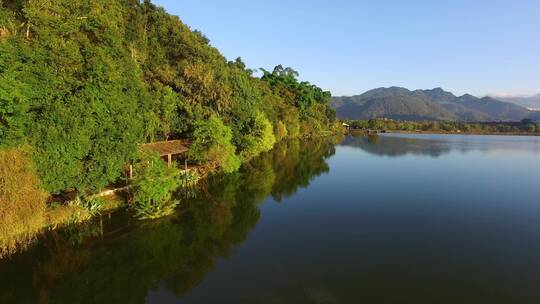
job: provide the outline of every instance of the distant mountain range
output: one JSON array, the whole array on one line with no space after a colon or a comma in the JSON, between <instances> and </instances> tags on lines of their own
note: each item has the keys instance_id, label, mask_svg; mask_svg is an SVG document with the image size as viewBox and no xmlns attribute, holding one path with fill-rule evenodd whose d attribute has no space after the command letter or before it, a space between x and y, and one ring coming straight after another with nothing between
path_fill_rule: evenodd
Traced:
<instances>
[{"instance_id":1,"label":"distant mountain range","mask_svg":"<svg viewBox=\"0 0 540 304\"><path fill-rule=\"evenodd\" d=\"M523 97L520 96L514 97L493 97L499 100L516 104L527 108L536 109L540 109L540 94L536 95Z\"/></svg>"},{"instance_id":2,"label":"distant mountain range","mask_svg":"<svg viewBox=\"0 0 540 304\"><path fill-rule=\"evenodd\" d=\"M331 106L335 109L339 118L346 119L356 119L387 118L405 120L448 120L471 121L518 121L531 116L532 112L521 106L489 97L480 98L467 94L459 97L440 88L428 90L416 90L412 91L402 87L392 87L388 88L379 88L368 91L360 95L345 97L332 97Z\"/></svg>"}]
</instances>

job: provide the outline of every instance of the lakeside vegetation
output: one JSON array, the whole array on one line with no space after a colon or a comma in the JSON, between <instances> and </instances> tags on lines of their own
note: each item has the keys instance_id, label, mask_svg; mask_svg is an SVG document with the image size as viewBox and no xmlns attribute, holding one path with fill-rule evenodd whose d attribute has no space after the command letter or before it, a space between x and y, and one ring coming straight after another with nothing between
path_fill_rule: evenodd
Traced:
<instances>
[{"instance_id":1,"label":"lakeside vegetation","mask_svg":"<svg viewBox=\"0 0 540 304\"><path fill-rule=\"evenodd\" d=\"M93 201L92 195L99 192L108 185L122 181L126 165L138 162L140 154L139 144L170 139L186 139L193 142L187 157L192 164L209 167L213 171L234 172L244 163L263 152L270 150L276 142L287 139L330 135L340 130L333 111L328 105L331 94L308 82L300 81L297 71L277 65L272 71L262 70L261 78L239 58L230 62L210 44L208 38L148 1L129 0L97 1L4 1L0 2L0 153L7 155L0 164L0 247L0 256L12 251L14 246L31 241L38 231L86 218L106 204ZM178 185L176 174L168 174L164 166L142 168L144 179L136 179L133 202L148 208L139 217L150 218L171 213L168 198ZM47 197L74 192L77 197L70 203L49 201ZM147 192L157 180L161 181L162 191ZM9 190L13 183L26 183L19 191ZM59 215L55 220L47 218L49 214Z\"/></svg>"},{"instance_id":2,"label":"lakeside vegetation","mask_svg":"<svg viewBox=\"0 0 540 304\"><path fill-rule=\"evenodd\" d=\"M460 133L485 134L521 134L540 135L540 123L525 119L520 122L481 122L475 123L451 121L404 121L381 118L382 119L358 120L344 120L353 130L366 130L420 132L437 132Z\"/></svg>"},{"instance_id":3,"label":"lakeside vegetation","mask_svg":"<svg viewBox=\"0 0 540 304\"><path fill-rule=\"evenodd\" d=\"M19 256L11 263L0 263L0 303L32 303L36 302L61 303L106 303L112 301L135 303L144 302L148 289L163 281L178 297L193 290L220 259L229 257L238 244L242 243L257 224L261 215L260 204L271 196L278 203L294 195L300 188L307 188L313 179L330 171L327 159L335 153L334 146L341 138L330 137L321 139L291 139L278 142L274 149L253 159L239 170L231 174L217 174L210 177L199 185L196 197L187 200L178 208L182 209L171 216L154 221L141 222L131 220L122 213L113 216L113 220L91 221L75 229L53 231L42 239L40 250ZM176 198L185 197L187 193L177 193ZM117 231L119 227L124 227L119 236ZM96 241L105 237L106 242Z\"/></svg>"}]
</instances>

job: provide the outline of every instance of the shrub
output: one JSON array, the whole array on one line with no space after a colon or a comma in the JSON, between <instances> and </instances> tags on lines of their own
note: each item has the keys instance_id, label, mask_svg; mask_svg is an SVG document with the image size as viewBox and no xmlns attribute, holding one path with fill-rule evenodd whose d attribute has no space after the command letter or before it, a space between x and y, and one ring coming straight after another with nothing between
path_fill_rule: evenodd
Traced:
<instances>
[{"instance_id":1,"label":"shrub","mask_svg":"<svg viewBox=\"0 0 540 304\"><path fill-rule=\"evenodd\" d=\"M242 143L242 156L245 158L250 158L267 151L271 149L276 141L273 131L273 127L271 123L262 112L256 112L254 116L250 120L248 124L249 128L247 133L244 137Z\"/></svg>"},{"instance_id":2,"label":"shrub","mask_svg":"<svg viewBox=\"0 0 540 304\"><path fill-rule=\"evenodd\" d=\"M101 213L102 207L104 204L104 200L101 198L96 197L92 197L84 198L78 197L72 201L69 202L68 205L73 205L87 210L90 215L93 216Z\"/></svg>"},{"instance_id":3,"label":"shrub","mask_svg":"<svg viewBox=\"0 0 540 304\"><path fill-rule=\"evenodd\" d=\"M189 152L189 159L199 164L203 164L213 168L221 167L224 172L228 173L236 171L240 167L241 161L236 153L236 149L232 142L232 132L230 128L225 125L218 117L212 116L207 121L203 121L198 123L194 133L194 140Z\"/></svg>"},{"instance_id":4,"label":"shrub","mask_svg":"<svg viewBox=\"0 0 540 304\"><path fill-rule=\"evenodd\" d=\"M180 176L180 187L184 188L188 187L192 187L196 185L200 178L199 174L196 171L192 170L188 170L184 171L181 171Z\"/></svg>"},{"instance_id":5,"label":"shrub","mask_svg":"<svg viewBox=\"0 0 540 304\"><path fill-rule=\"evenodd\" d=\"M132 183L132 190L131 207L138 219L154 219L172 214L179 202L172 199L172 194L180 186L179 170L173 166L169 168L157 153L142 150L139 161L135 168L135 177Z\"/></svg>"},{"instance_id":6,"label":"shrub","mask_svg":"<svg viewBox=\"0 0 540 304\"><path fill-rule=\"evenodd\" d=\"M100 214L103 210L107 210L106 201L102 198L86 198L76 197L75 199L64 204L58 203L56 202L51 204L47 210L47 225L49 229L55 229L59 227L67 226L75 224L80 224L89 220L93 217Z\"/></svg>"},{"instance_id":7,"label":"shrub","mask_svg":"<svg viewBox=\"0 0 540 304\"><path fill-rule=\"evenodd\" d=\"M40 188L35 169L27 153L19 149L12 149L8 150L0 150L0 256L13 252L17 246L24 246L30 243L34 237L45 225L45 219L46 201L47 193Z\"/></svg>"},{"instance_id":8,"label":"shrub","mask_svg":"<svg viewBox=\"0 0 540 304\"><path fill-rule=\"evenodd\" d=\"M198 192L196 186L200 179L198 172L194 170L189 170L185 171L181 171L180 176L180 191L176 194L181 197L187 199L192 199L196 197Z\"/></svg>"},{"instance_id":9,"label":"shrub","mask_svg":"<svg viewBox=\"0 0 540 304\"><path fill-rule=\"evenodd\" d=\"M67 203L68 204L53 203L48 209L46 214L47 220L47 224L50 229L56 229L56 228L74 224L79 224L91 219L92 215L93 215L91 211L83 206L79 201L75 200Z\"/></svg>"}]
</instances>

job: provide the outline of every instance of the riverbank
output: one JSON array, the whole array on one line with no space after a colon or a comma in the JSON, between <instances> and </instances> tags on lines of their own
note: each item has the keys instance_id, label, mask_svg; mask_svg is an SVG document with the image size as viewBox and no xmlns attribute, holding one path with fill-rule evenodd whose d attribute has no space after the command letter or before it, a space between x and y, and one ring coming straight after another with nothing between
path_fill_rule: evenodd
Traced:
<instances>
[{"instance_id":1,"label":"riverbank","mask_svg":"<svg viewBox=\"0 0 540 304\"><path fill-rule=\"evenodd\" d=\"M521 121L506 121L484 122L439 121L405 121L381 118L377 119L344 121L351 130L371 130L375 132L413 133L438 134L460 134L483 135L499 135L522 136L540 136L540 122L535 122L529 119L525 119Z\"/></svg>"},{"instance_id":2,"label":"riverbank","mask_svg":"<svg viewBox=\"0 0 540 304\"><path fill-rule=\"evenodd\" d=\"M427 131L419 130L412 131L396 130L378 130L377 134L380 133L387 133L410 134L436 134L459 135L490 135L513 136L540 136L540 133L536 132L535 133L521 132L461 132L453 131L431 130L425 130ZM374 134L376 133L369 133L365 131L361 130L350 130L351 133Z\"/></svg>"},{"instance_id":3,"label":"riverbank","mask_svg":"<svg viewBox=\"0 0 540 304\"><path fill-rule=\"evenodd\" d=\"M26 250L35 243L39 236L48 232L71 226L78 226L91 221L98 217L112 213L123 208L129 208L133 193L133 185L131 181L126 180L110 186L97 193L84 197L72 191L61 196L51 196L45 200L38 199L34 201L46 201L46 204L39 206L39 212L33 212L37 205L29 205L27 214L24 218L12 217L9 223L5 221L0 224L0 259L7 257L17 252ZM196 188L208 177L219 172L219 168L208 165L190 165L186 170L183 164L174 168L180 171L180 187L173 191L181 191L186 188ZM332 132L328 134L325 132L322 137L330 137L338 135ZM255 156L244 159L243 165L249 163ZM298 138L294 140L310 141L310 138ZM192 171L195 174L187 174ZM276 146L282 143L278 142Z\"/></svg>"},{"instance_id":4,"label":"riverbank","mask_svg":"<svg viewBox=\"0 0 540 304\"><path fill-rule=\"evenodd\" d=\"M48 231L52 231L74 225L79 225L88 222L98 215L106 215L120 209L126 205L122 196L116 194L101 197L88 202L82 200L78 198L65 203L51 203L41 210L31 210L32 214L27 215L24 219L19 217L2 223L0 229L0 259L7 257L17 252L25 250L35 243L36 239Z\"/></svg>"},{"instance_id":5,"label":"riverbank","mask_svg":"<svg viewBox=\"0 0 540 304\"><path fill-rule=\"evenodd\" d=\"M22 303L48 302L52 303L83 302L90 294L93 301L107 302L112 298L117 298L112 293L129 290L135 285L140 292L169 274L179 273L187 278L177 283L179 293L189 292L211 270L249 236L262 216L261 205L270 197L283 201L305 188L318 176L327 174L329 166L326 160L335 153L335 145L340 139L287 140L277 143L273 149L254 158L234 174L213 174L201 181L195 193L178 192L173 198L183 201L171 216L153 221L138 221L133 219L130 212L120 210L108 216L98 216L84 224L49 232L42 236L25 252L0 261L0 280L5 279L0 288L0 295L11 289L13 297L7 303ZM131 292L127 303L139 302L144 296L137 292ZM22 288L33 291L26 293ZM108 275L102 275L105 269Z\"/></svg>"},{"instance_id":6,"label":"riverbank","mask_svg":"<svg viewBox=\"0 0 540 304\"><path fill-rule=\"evenodd\" d=\"M126 180L112 185L93 195L83 196L74 191L54 196L46 196L45 192L36 187L37 183L28 181L22 186L17 186L16 181L9 184L6 191L12 197L0 195L0 200L7 206L0 206L4 214L3 220L0 224L0 259L8 257L17 252L24 251L34 244L38 237L48 232L72 226L78 226L93 220L97 217L109 214L121 209L129 208L132 188L131 181ZM188 171L178 168L181 187L187 185L192 186L213 171L206 166L192 166ZM18 213L13 212L9 214L5 212L15 209L16 205ZM21 199L13 198L14 193L18 193ZM196 170L197 174L187 174L194 170ZM192 180L194 175L197 180Z\"/></svg>"}]
</instances>

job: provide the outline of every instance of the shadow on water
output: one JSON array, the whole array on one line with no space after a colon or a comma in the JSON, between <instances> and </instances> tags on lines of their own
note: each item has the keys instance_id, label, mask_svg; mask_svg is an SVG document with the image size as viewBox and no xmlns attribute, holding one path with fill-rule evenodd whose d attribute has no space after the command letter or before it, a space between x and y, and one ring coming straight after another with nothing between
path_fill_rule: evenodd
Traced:
<instances>
[{"instance_id":1,"label":"shadow on water","mask_svg":"<svg viewBox=\"0 0 540 304\"><path fill-rule=\"evenodd\" d=\"M214 176L205 181L195 199L184 200L181 208L174 216L154 222L136 222L125 212L118 212L110 218L98 220L85 226L49 233L31 250L0 262L0 303L144 303L149 290L164 286L178 297L190 291L202 281L220 257L228 257L235 245L242 243L258 222L260 215L258 205L269 197L279 201L294 194L299 188L308 186L312 178L330 171L326 159L333 154L336 140L289 141L279 144L271 151L255 159L235 174Z\"/></svg>"},{"instance_id":2,"label":"shadow on water","mask_svg":"<svg viewBox=\"0 0 540 304\"><path fill-rule=\"evenodd\" d=\"M474 135L456 135L424 134L371 134L367 136L357 134L346 136L340 145L357 148L361 149L366 152L375 155L391 157L397 157L409 155L413 155L428 156L436 158L454 151L465 153L473 151L518 150L525 145L532 151L540 152L540 138L536 137L520 137L498 136Z\"/></svg>"}]
</instances>

